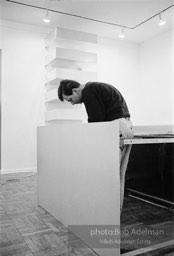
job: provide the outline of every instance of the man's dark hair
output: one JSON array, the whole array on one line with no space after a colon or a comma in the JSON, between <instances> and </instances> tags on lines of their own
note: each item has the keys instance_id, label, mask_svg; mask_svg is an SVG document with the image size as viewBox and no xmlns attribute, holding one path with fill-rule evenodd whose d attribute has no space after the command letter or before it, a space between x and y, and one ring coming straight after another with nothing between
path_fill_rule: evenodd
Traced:
<instances>
[{"instance_id":1,"label":"man's dark hair","mask_svg":"<svg viewBox=\"0 0 174 256\"><path fill-rule=\"evenodd\" d=\"M72 95L72 89L77 88L80 86L80 83L76 82L78 81L70 80L65 79L67 80L62 80L60 83L59 87L58 88L58 97L61 101L65 100L63 98L63 94L68 96L71 95Z\"/></svg>"}]
</instances>

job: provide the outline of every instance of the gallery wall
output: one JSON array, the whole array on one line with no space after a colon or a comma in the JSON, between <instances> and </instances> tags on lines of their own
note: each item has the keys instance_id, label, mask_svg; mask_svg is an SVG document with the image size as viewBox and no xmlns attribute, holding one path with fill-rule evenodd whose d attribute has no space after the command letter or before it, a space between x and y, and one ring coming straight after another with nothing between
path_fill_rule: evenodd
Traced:
<instances>
[{"instance_id":1,"label":"gallery wall","mask_svg":"<svg viewBox=\"0 0 174 256\"><path fill-rule=\"evenodd\" d=\"M36 169L36 129L37 125L43 125L44 121L44 115L43 117L44 107L43 101L44 97L44 36L43 31L39 32L32 27L18 24L13 24L8 22L8 23L3 24L2 37L2 119L2 139L1 152L2 172L25 171Z\"/></svg>"},{"instance_id":2,"label":"gallery wall","mask_svg":"<svg viewBox=\"0 0 174 256\"><path fill-rule=\"evenodd\" d=\"M173 99L174 91L174 31L169 31L165 33L151 39L145 42L141 45L140 58L141 62L140 75L140 83L141 89L139 93L139 101L138 105L141 110L142 108L142 113L136 113L136 117L137 123L162 125L168 125L174 123L174 103ZM141 120L143 117L143 121Z\"/></svg>"},{"instance_id":3,"label":"gallery wall","mask_svg":"<svg viewBox=\"0 0 174 256\"><path fill-rule=\"evenodd\" d=\"M138 120L135 119L135 114L137 110L136 106L139 99L139 95L137 93L137 88L140 84L140 45L133 43L127 42L123 40L119 40L117 41L105 38L99 38L99 42L98 47L99 47L98 56L98 80L101 81L107 82L111 84L117 88L123 95L127 102L132 118L132 120L135 124ZM141 123L144 120L140 120Z\"/></svg>"},{"instance_id":4,"label":"gallery wall","mask_svg":"<svg viewBox=\"0 0 174 256\"><path fill-rule=\"evenodd\" d=\"M1 148L2 168L2 172L9 172L35 170L37 165L36 159L37 145L37 126L44 125L44 114L45 110L44 101L45 94L44 81L44 69L45 59L44 38L49 31L43 29L29 26L24 24L18 24L8 22L1 25L2 37L0 41L0 47L2 50L2 143ZM123 94L128 104L134 125L165 124L173 124L171 108L172 107L172 73L173 63L172 59L173 49L173 33L170 31L141 44L136 44L128 42L99 37L98 44L98 80L110 83L117 87Z\"/></svg>"}]
</instances>

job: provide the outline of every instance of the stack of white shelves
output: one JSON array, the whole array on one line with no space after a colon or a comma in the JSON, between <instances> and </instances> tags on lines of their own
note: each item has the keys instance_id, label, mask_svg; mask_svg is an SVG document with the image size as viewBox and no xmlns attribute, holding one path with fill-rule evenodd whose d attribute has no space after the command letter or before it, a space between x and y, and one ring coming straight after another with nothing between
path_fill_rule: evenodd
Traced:
<instances>
[{"instance_id":1,"label":"stack of white shelves","mask_svg":"<svg viewBox=\"0 0 174 256\"><path fill-rule=\"evenodd\" d=\"M57 95L57 89L62 79L70 79L75 80L81 83L85 83L89 81L97 81L97 35L88 33L59 28L55 28L45 39L45 45L47 50L46 63L46 76L45 80L46 94L45 100L46 106L45 120L47 124L50 124L65 121L85 122L87 118L86 113L83 107L73 106L69 103L64 102L60 102Z\"/></svg>"}]
</instances>

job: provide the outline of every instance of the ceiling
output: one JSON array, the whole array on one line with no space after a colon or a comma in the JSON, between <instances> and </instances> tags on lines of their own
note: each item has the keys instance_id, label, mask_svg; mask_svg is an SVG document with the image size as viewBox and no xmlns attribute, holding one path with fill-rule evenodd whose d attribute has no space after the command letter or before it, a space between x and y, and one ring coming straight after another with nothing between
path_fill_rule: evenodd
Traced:
<instances>
[{"instance_id":1,"label":"ceiling","mask_svg":"<svg viewBox=\"0 0 174 256\"><path fill-rule=\"evenodd\" d=\"M43 26L51 29L57 26L65 28L88 32L97 34L101 36L118 39L118 35L121 31L121 26L111 25L100 22L90 20L54 12L49 12L49 16L51 19L51 23L45 25L42 20L46 13L44 8L88 18L101 21L108 23L112 23L132 28L130 29L125 29L126 36L125 41L140 43L151 38L174 28L174 6L163 13L163 17L166 21L165 26L158 26L159 17L157 16L144 23L136 28L134 27L167 8L174 5L174 0L95 0L18 0L12 1L0 0L1 19L6 20L40 26ZM19 3L25 4L21 6ZM35 7L42 7L38 8Z\"/></svg>"}]
</instances>

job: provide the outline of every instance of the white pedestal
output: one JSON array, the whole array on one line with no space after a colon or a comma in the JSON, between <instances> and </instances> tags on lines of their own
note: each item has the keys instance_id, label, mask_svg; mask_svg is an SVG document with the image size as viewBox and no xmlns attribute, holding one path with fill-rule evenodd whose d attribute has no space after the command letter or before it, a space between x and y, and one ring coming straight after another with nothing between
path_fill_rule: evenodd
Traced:
<instances>
[{"instance_id":1,"label":"white pedestal","mask_svg":"<svg viewBox=\"0 0 174 256\"><path fill-rule=\"evenodd\" d=\"M120 189L119 166L119 134L118 123L107 122L103 123L81 124L64 124L42 127L38 127L38 194L39 204L52 215L66 226L71 225L115 225L120 225ZM99 255L106 256L119 256L119 248L104 248L93 248Z\"/></svg>"}]
</instances>

